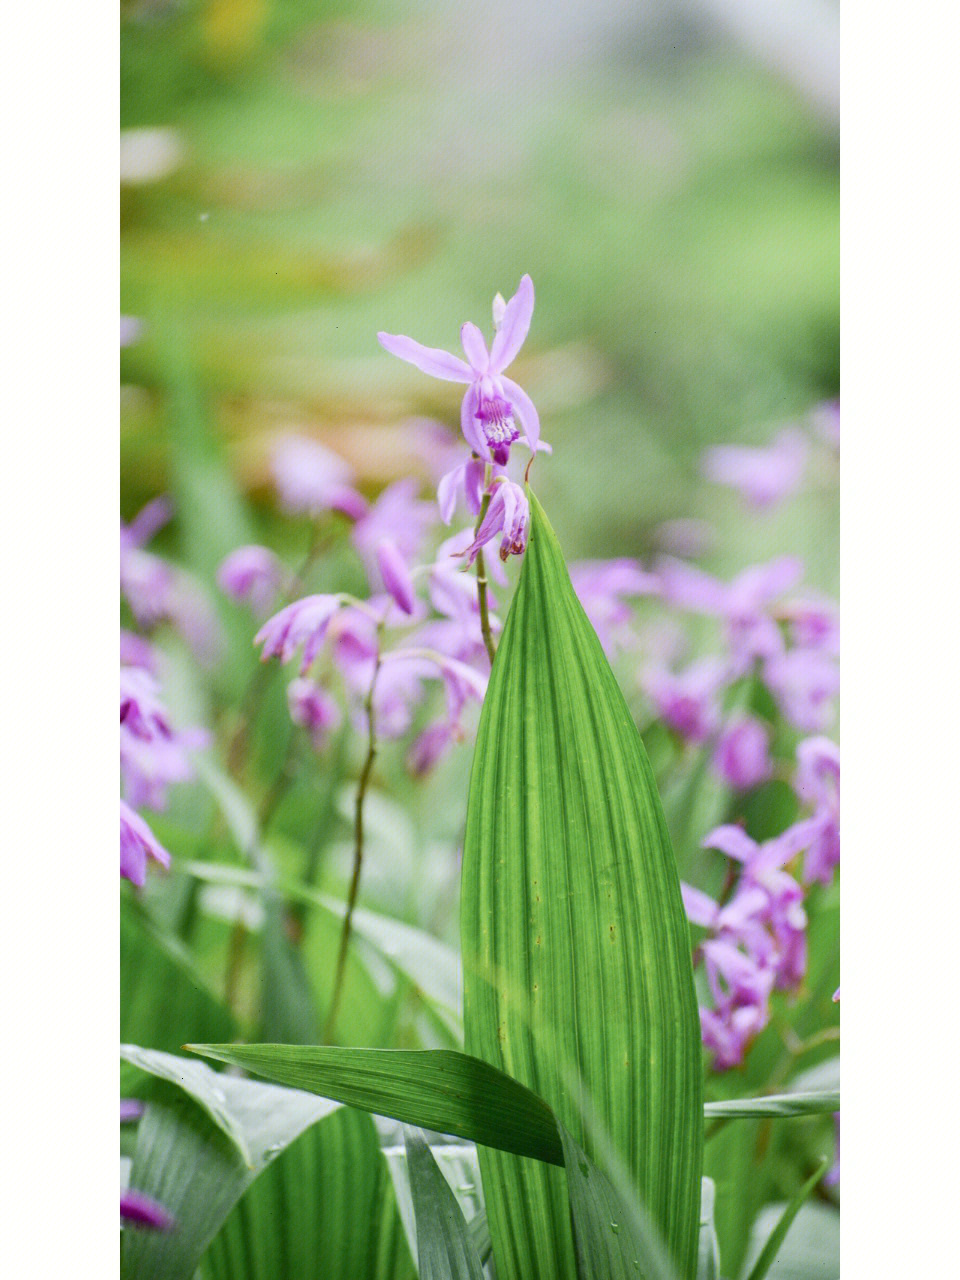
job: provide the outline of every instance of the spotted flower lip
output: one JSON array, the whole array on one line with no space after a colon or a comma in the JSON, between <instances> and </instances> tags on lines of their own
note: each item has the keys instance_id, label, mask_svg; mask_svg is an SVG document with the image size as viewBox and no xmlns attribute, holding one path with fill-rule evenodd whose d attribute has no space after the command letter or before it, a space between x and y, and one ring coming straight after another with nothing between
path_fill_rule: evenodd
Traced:
<instances>
[{"instance_id":1,"label":"spotted flower lip","mask_svg":"<svg viewBox=\"0 0 960 1280\"><path fill-rule=\"evenodd\" d=\"M516 357L528 333L534 306L534 288L529 275L523 275L515 295L505 304L489 351L480 329L470 321L461 326L461 339L466 361L441 349L427 347L406 336L378 332L378 339L384 349L438 379L468 384L461 406L461 427L465 438L475 453L485 461L506 464L511 444L522 437L532 452L537 450L540 432L539 417L531 399L522 388L503 373ZM515 424L518 419L523 431Z\"/></svg>"}]
</instances>

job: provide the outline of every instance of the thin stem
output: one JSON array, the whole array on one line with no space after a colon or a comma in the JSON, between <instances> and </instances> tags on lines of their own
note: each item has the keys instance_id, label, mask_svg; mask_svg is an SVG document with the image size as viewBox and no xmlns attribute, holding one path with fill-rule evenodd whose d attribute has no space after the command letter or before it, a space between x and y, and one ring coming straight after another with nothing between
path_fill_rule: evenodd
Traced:
<instances>
[{"instance_id":1,"label":"thin stem","mask_svg":"<svg viewBox=\"0 0 960 1280\"><path fill-rule=\"evenodd\" d=\"M341 934L330 1007L324 1028L323 1038L328 1044L332 1039L340 1004L352 926L352 920L358 894L363 860L364 832L363 811L365 798L377 751L374 699L376 684L381 665L381 646L383 623L381 619L377 629L377 646L374 669L365 703L368 725L368 739L367 752L359 779L355 808L354 833L355 837L353 867Z\"/></svg>"},{"instance_id":2,"label":"thin stem","mask_svg":"<svg viewBox=\"0 0 960 1280\"><path fill-rule=\"evenodd\" d=\"M491 666L494 660L496 649L490 624L488 597L488 581L483 550L481 548L475 557L478 591L478 601L482 638ZM485 516L491 500L490 486L492 469L488 462L485 469L484 483L485 491L475 529L475 536Z\"/></svg>"}]
</instances>

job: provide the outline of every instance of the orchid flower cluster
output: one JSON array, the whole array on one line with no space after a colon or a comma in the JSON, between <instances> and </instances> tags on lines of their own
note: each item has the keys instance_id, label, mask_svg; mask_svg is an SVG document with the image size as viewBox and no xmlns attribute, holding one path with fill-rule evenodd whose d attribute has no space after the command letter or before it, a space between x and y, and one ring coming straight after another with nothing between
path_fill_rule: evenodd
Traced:
<instances>
[{"instance_id":1,"label":"orchid flower cluster","mask_svg":"<svg viewBox=\"0 0 960 1280\"><path fill-rule=\"evenodd\" d=\"M168 868L170 857L138 810L142 808L165 810L170 786L193 778L192 752L207 746L207 733L199 728L175 730L163 700L157 674L158 656L147 637L124 627L120 637L120 757L122 792L120 803L120 874L140 888L145 884L148 861ZM171 623L191 645L199 659L211 657L218 643L215 617L201 588L187 575L142 547L170 517L171 511L166 499L157 499L147 505L129 525L120 524L120 591L136 623L153 629L162 622Z\"/></svg>"},{"instance_id":2,"label":"orchid flower cluster","mask_svg":"<svg viewBox=\"0 0 960 1280\"><path fill-rule=\"evenodd\" d=\"M432 431L432 458L440 461L436 505L420 499L418 482L408 476L389 485L371 505L357 489L348 463L321 444L291 435L278 440L273 456L273 472L280 503L287 512L319 519L334 511L351 523L351 542L366 571L371 595L363 600L344 593L313 594L290 600L265 622L255 637L264 658L300 659L297 675L287 687L291 719L309 732L314 746L321 751L343 718L342 700L360 730L374 725L377 738L399 738L409 733L431 680L441 679L446 693L446 713L422 729L409 747L408 762L414 774L426 773L463 734L465 708L483 699L493 635L500 627L486 572L498 587L508 583L496 560L475 578L463 571L482 559L484 547L499 536L499 560L525 551L530 512L524 488L508 476L512 446L521 440L533 454L540 447L538 414L528 395L505 374L528 333L534 305L533 282L525 275L509 303L497 295L493 308L495 332L489 350L477 325L463 324L461 339L466 360L400 336L379 334L382 347L434 377L466 384L460 422L468 452L462 457L442 431ZM261 611L282 602L289 576L269 549L250 545L234 552L220 565L219 585L231 597ZM430 557L425 554L442 523L450 526L460 506L473 518L473 525L444 539Z\"/></svg>"},{"instance_id":3,"label":"orchid flower cluster","mask_svg":"<svg viewBox=\"0 0 960 1280\"><path fill-rule=\"evenodd\" d=\"M728 858L727 889L719 903L691 885L682 886L690 922L709 932L694 954L704 973L708 1001L701 1009L702 1034L717 1071L740 1065L752 1041L770 1022L773 991L795 992L806 974L806 896L812 884L830 885L839 862L839 747L826 735L833 726L839 683L839 627L835 604L801 588L804 565L791 555L748 568L726 583L685 559L663 556L649 570L629 558L571 565L573 584L611 660L631 658L649 717L663 725L688 757L705 752L715 776L732 794L732 804L775 777L786 778L795 792L802 817L775 839L757 846L740 826L728 822L705 835L702 845ZM812 441L797 428L786 428L766 450L724 446L706 451L704 474L737 490L747 505L769 509L798 488ZM686 618L712 619L719 635L715 649L683 662L687 647ZM827 405L812 415L813 434L835 449L840 436L837 406ZM745 708L744 691L765 689L775 722ZM794 760L775 759L774 736L797 738ZM638 600L653 601L657 614L641 625L635 612Z\"/></svg>"}]
</instances>

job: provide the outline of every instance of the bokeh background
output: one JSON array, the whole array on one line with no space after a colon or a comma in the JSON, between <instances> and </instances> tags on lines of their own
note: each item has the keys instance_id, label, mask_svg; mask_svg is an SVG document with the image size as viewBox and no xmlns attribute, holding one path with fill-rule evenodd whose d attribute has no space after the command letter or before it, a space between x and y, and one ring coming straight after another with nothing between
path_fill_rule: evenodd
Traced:
<instances>
[{"instance_id":1,"label":"bokeh background","mask_svg":"<svg viewBox=\"0 0 960 1280\"><path fill-rule=\"evenodd\" d=\"M121 353L121 494L125 520L158 494L169 494L174 517L150 546L193 574L220 611L228 646L211 671L169 644L163 686L179 724L227 728L256 666L250 614L228 606L214 584L218 565L238 545L263 542L297 565L310 538L308 523L279 513L270 470L271 445L281 431L314 437L349 459L369 496L400 475L433 473L412 420L430 416L457 426L460 391L390 358L376 343L382 329L452 350L466 318L491 331L491 299L530 272L538 295L531 333L511 372L535 400L554 456L538 458L533 482L569 558L649 556L666 547L664 523L694 519L700 565L723 577L785 552L805 560L805 586L835 597L839 578L836 450L811 447L802 486L784 502L759 511L704 475L703 452L713 444L763 445L794 423L816 442L815 413L839 394L837 9L832 0L492 0L479 7L434 0L126 0L121 5L121 300L126 342ZM370 799L363 902L456 944L459 844L470 749L455 752L433 778L412 784L399 749L385 751L378 766L382 789ZM724 1274L739 1272L755 1212L793 1194L832 1126L809 1128L732 1127L711 1145ZM276 813L275 853L295 870L328 773L341 800L320 886L342 898L349 867L349 814L358 762L349 757L299 778ZM153 876L144 895L153 922L186 937L206 974L230 973L238 904L208 885L200 913L190 879ZM177 858L230 858L203 789L182 787L152 825ZM248 792L268 795L290 727L282 679L275 671L253 731ZM800 1007L797 1025L806 1036L835 1021L836 904L834 891L810 935L818 1001ZM238 975L238 1004L256 1038L313 1040L313 1010L299 1026L252 965ZM698 840L711 823L682 788L665 798L682 873L709 889ZM803 1237L812 1257L795 1274L817 1274L838 1249L832 1202ZM733 1092L764 1089L783 1045L772 1027ZM179 1023L159 1038L160 1005L149 991L134 1040L177 1051L185 1036ZM377 998L365 1005L353 992L348 1043L383 1043ZM360 569L348 547L324 560L316 589L349 588ZM329 972L336 935L306 935L310 973ZM148 971L125 939L127 983ZM834 1061L832 1039L804 1062Z\"/></svg>"},{"instance_id":2,"label":"bokeh background","mask_svg":"<svg viewBox=\"0 0 960 1280\"><path fill-rule=\"evenodd\" d=\"M700 454L712 442L758 443L838 391L838 225L837 12L830 0L592 0L493 0L478 9L444 0L130 0L122 5L122 311L143 321L140 339L122 353L123 505L127 517L158 491L170 492L180 516L174 533L204 576L242 539L240 493L269 525L268 442L280 428L315 435L349 457L370 489L419 466L403 422L416 414L456 420L457 388L430 380L383 354L374 337L380 328L451 348L464 318L488 327L492 294L511 294L524 271L535 279L538 307L516 375L533 396L556 455L538 464L537 485L570 557L643 553L655 548L660 522L686 516L706 520L717 535L704 564L722 573L784 550L804 556L808 582L831 593L838 585L836 475L809 474L803 493L773 513L747 519L737 494L702 480Z\"/></svg>"}]
</instances>

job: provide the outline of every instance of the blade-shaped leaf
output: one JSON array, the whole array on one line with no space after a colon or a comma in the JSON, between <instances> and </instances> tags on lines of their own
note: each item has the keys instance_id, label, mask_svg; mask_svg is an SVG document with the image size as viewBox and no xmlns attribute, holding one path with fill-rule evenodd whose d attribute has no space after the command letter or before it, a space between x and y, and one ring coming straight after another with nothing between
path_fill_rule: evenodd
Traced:
<instances>
[{"instance_id":1,"label":"blade-shaped leaf","mask_svg":"<svg viewBox=\"0 0 960 1280\"><path fill-rule=\"evenodd\" d=\"M816 1114L833 1113L840 1109L840 1090L819 1090L778 1095L761 1096L754 1098L715 1101L704 1103L704 1115L709 1118L737 1118L796 1117Z\"/></svg>"},{"instance_id":2,"label":"blade-shaped leaf","mask_svg":"<svg viewBox=\"0 0 960 1280\"><path fill-rule=\"evenodd\" d=\"M579 1280L635 1280L639 1275L645 1280L676 1280L676 1273L646 1213L635 1199L618 1191L604 1173L597 1167L561 1124L560 1131L564 1150L570 1209Z\"/></svg>"},{"instance_id":3,"label":"blade-shaped leaf","mask_svg":"<svg viewBox=\"0 0 960 1280\"><path fill-rule=\"evenodd\" d=\"M420 1280L483 1280L483 1267L462 1211L453 1192L439 1168L421 1131L409 1127L405 1132L408 1172L416 1222L418 1250L418 1268Z\"/></svg>"},{"instance_id":4,"label":"blade-shaped leaf","mask_svg":"<svg viewBox=\"0 0 960 1280\"><path fill-rule=\"evenodd\" d=\"M563 1153L552 1109L528 1089L483 1061L453 1050L390 1050L342 1048L335 1046L247 1045L189 1045L191 1051L213 1059L241 1067L281 1084L304 1090L407 1123L558 1165L563 1163Z\"/></svg>"},{"instance_id":5,"label":"blade-shaped leaf","mask_svg":"<svg viewBox=\"0 0 960 1280\"><path fill-rule=\"evenodd\" d=\"M325 1280L415 1280L416 1272L397 1209L397 1204L372 1117L342 1107L319 1124L310 1127L278 1156L239 1200L205 1254L201 1268L202 1280L315 1280L321 1274Z\"/></svg>"},{"instance_id":6,"label":"blade-shaped leaf","mask_svg":"<svg viewBox=\"0 0 960 1280\"><path fill-rule=\"evenodd\" d=\"M777 1256L789 1229L804 1203L810 1195L826 1170L830 1160L825 1156L814 1172L801 1187L794 1198L785 1208L749 1273L747 1280L763 1280L767 1275Z\"/></svg>"},{"instance_id":7,"label":"blade-shaped leaf","mask_svg":"<svg viewBox=\"0 0 960 1280\"><path fill-rule=\"evenodd\" d=\"M461 927L463 949L465 1047L536 1091L593 1158L596 1148L583 1118L584 1102L616 1144L616 1151L684 1278L693 1276L696 1265L702 1149L702 1059L688 928L662 806L640 737L602 649L573 591L558 543L536 499L531 495L531 528L520 579L504 628L483 706L471 778L464 849ZM538 1273L567 1280L576 1274L563 1175L498 1153L480 1151L494 1254L501 1280L521 1280Z\"/></svg>"},{"instance_id":8,"label":"blade-shaped leaf","mask_svg":"<svg viewBox=\"0 0 960 1280\"><path fill-rule=\"evenodd\" d=\"M129 1184L160 1202L175 1217L175 1229L162 1232L127 1228L123 1234L121 1275L134 1280L180 1280L193 1274L202 1254L240 1196L272 1159L307 1128L337 1109L335 1104L304 1093L217 1074L208 1068L198 1075L195 1062L163 1054L140 1054L128 1049L126 1058L136 1057L136 1068L151 1077L145 1113L139 1122Z\"/></svg>"}]
</instances>

